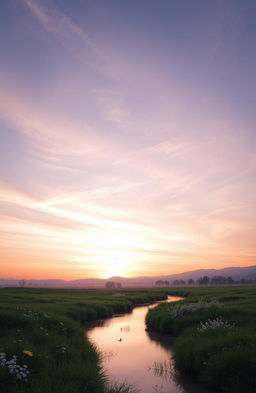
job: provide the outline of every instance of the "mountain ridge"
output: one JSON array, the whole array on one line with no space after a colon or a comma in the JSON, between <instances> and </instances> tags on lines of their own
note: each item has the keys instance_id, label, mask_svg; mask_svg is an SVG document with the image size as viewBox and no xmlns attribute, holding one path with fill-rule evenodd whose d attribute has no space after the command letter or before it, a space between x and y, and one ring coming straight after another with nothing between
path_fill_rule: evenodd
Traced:
<instances>
[{"instance_id":1,"label":"mountain ridge","mask_svg":"<svg viewBox=\"0 0 256 393\"><path fill-rule=\"evenodd\" d=\"M186 281L191 278L194 280L198 280L201 276L207 276L211 278L215 276L221 276L230 277L234 280L249 279L256 279L256 265L241 267L228 267L220 269L200 269L187 271L180 273L166 275L148 276L140 276L131 278L115 276L106 279L96 278L84 278L72 280L54 279L40 279L36 280L32 279L26 279L24 286L29 287L63 288L89 288L104 287L107 281L118 281L124 286L132 286L130 287L140 286L145 287L154 286L156 281L161 280L170 282L171 285L174 280L182 280ZM23 286L20 279L10 279L0 278L0 287L11 286L18 287Z\"/></svg>"}]
</instances>

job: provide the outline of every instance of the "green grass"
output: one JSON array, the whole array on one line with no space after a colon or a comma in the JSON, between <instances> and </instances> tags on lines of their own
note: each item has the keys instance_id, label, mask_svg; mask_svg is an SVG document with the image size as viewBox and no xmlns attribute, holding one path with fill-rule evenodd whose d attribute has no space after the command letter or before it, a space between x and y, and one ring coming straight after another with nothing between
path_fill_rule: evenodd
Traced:
<instances>
[{"instance_id":1,"label":"green grass","mask_svg":"<svg viewBox=\"0 0 256 393\"><path fill-rule=\"evenodd\" d=\"M207 288L182 288L171 290L171 294L185 295L186 299L179 304L162 304L149 311L146 320L148 329L171 334L177 337L174 347L174 356L176 367L180 372L191 376L219 392L231 393L256 393L256 287L245 287ZM230 327L218 327L202 330L201 323L221 317ZM206 303L206 307L198 306Z\"/></svg>"},{"instance_id":2,"label":"green grass","mask_svg":"<svg viewBox=\"0 0 256 393\"><path fill-rule=\"evenodd\" d=\"M83 324L88 321L109 317L116 313L129 312L135 304L150 302L157 299L161 299L166 295L164 291L159 290L78 290L7 288L1 288L0 293L0 353L4 353L5 361L10 361L13 356L17 356L17 365L26 366L29 373L26 378L18 379L16 373L12 374L9 372L10 368L0 360L0 393L118 393L130 393L134 392L133 388L121 383L119 386L109 386L100 366L99 357L94 347L86 338Z\"/></svg>"}]
</instances>

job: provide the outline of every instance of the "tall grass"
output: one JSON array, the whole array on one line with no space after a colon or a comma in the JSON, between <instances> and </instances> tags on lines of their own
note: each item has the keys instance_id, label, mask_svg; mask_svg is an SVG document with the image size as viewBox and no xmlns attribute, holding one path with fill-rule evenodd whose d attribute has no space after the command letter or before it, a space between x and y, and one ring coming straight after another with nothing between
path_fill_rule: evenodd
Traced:
<instances>
[{"instance_id":1,"label":"tall grass","mask_svg":"<svg viewBox=\"0 0 256 393\"><path fill-rule=\"evenodd\" d=\"M135 392L133 388L125 384L109 387L100 365L99 355L93 345L87 340L83 326L85 322L99 318L111 317L114 313L129 312L136 303L150 302L154 299L161 299L166 296L164 292L159 290L132 290L128 291L80 290L6 289L0 289L0 355L0 393L124 393L130 393Z\"/></svg>"},{"instance_id":2,"label":"tall grass","mask_svg":"<svg viewBox=\"0 0 256 393\"><path fill-rule=\"evenodd\" d=\"M162 304L155 308L150 310L146 318L147 329L168 333L177 336L174 347L174 356L176 368L181 372L191 376L220 392L231 393L256 393L256 337L255 333L256 321L256 292L254 287L238 287L236 288L209 288L179 289L176 293L180 295L182 291L186 292L187 298L179 304Z\"/></svg>"}]
</instances>

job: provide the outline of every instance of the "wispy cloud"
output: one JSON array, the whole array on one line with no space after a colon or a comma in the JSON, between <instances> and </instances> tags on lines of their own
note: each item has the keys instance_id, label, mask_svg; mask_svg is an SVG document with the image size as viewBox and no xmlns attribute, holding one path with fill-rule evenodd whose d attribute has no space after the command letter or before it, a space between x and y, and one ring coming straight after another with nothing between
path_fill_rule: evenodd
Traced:
<instances>
[{"instance_id":1,"label":"wispy cloud","mask_svg":"<svg viewBox=\"0 0 256 393\"><path fill-rule=\"evenodd\" d=\"M78 13L81 9L75 2L72 17L65 5L53 1L23 0L16 7L21 11L14 21L20 34L6 34L6 44L0 50L6 60L0 71L0 117L2 133L7 143L0 146L2 179L0 186L0 228L5 257L12 265L16 257L27 270L26 255L37 272L45 254L47 268L56 260L66 271L67 278L73 268L79 276L79 269L87 275L92 271L100 274L118 261L124 272L146 273L159 271L169 273L172 267L177 271L193 266L218 265L252 259L255 252L252 236L255 231L255 158L253 133L246 129L246 122L224 105L222 100L228 89L217 94L210 83L199 86L205 73L196 73L191 63L180 69L175 62L175 48L162 37L149 45L142 37L133 36L134 41L141 40L140 48L130 44L133 26L124 28L120 37L114 37L115 25L101 26L98 19L100 12L93 7L91 24L87 26ZM18 58L19 48L26 44L26 58ZM10 56L8 38L18 45ZM35 58L34 52L45 61L33 67ZM37 39L42 40L43 46L37 45ZM29 29L23 22L30 20ZM37 35L32 37L31 30Z\"/></svg>"},{"instance_id":2,"label":"wispy cloud","mask_svg":"<svg viewBox=\"0 0 256 393\"><path fill-rule=\"evenodd\" d=\"M96 56L98 60L103 57L102 56L100 49L90 37L84 31L84 30L71 20L68 16L63 13L55 6L53 2L41 2L37 0L22 0L23 2L46 30L48 32L56 37L64 46L86 63L90 65L92 56Z\"/></svg>"},{"instance_id":3,"label":"wispy cloud","mask_svg":"<svg viewBox=\"0 0 256 393\"><path fill-rule=\"evenodd\" d=\"M87 162L90 164L91 160L103 158L107 153L111 152L111 146L113 146L113 140L111 143L94 129L85 123L82 127L68 119L63 115L61 118L56 115L52 116L48 113L34 105L32 101L26 101L25 94L22 98L18 92L13 92L9 86L5 83L1 83L0 104L0 118L8 124L14 127L15 129L31 139L38 153L40 150L44 158L51 163L55 160L55 165L60 165L60 158L71 156L74 164L80 161L83 156L83 162Z\"/></svg>"}]
</instances>

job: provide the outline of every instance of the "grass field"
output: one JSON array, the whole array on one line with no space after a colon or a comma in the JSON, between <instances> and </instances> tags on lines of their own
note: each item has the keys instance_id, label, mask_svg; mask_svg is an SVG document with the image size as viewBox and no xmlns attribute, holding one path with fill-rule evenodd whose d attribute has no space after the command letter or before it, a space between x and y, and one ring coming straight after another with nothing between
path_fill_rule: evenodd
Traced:
<instances>
[{"instance_id":1,"label":"grass field","mask_svg":"<svg viewBox=\"0 0 256 393\"><path fill-rule=\"evenodd\" d=\"M100 318L111 317L114 313L129 312L135 304L150 302L157 299L162 299L166 294L164 290L99 290L77 290L9 288L1 288L0 293L0 393L104 393L128 393L133 390L125 385L110 387L100 367L99 356L94 347L86 340L83 324L88 321Z\"/></svg>"},{"instance_id":2,"label":"grass field","mask_svg":"<svg viewBox=\"0 0 256 393\"><path fill-rule=\"evenodd\" d=\"M146 321L148 329L171 334L177 336L174 348L174 356L176 367L180 372L191 376L219 392L232 393L256 393L256 287L250 285L249 287L181 288L172 289L170 293L186 296L185 300L178 304L161 304L148 312Z\"/></svg>"}]
</instances>

